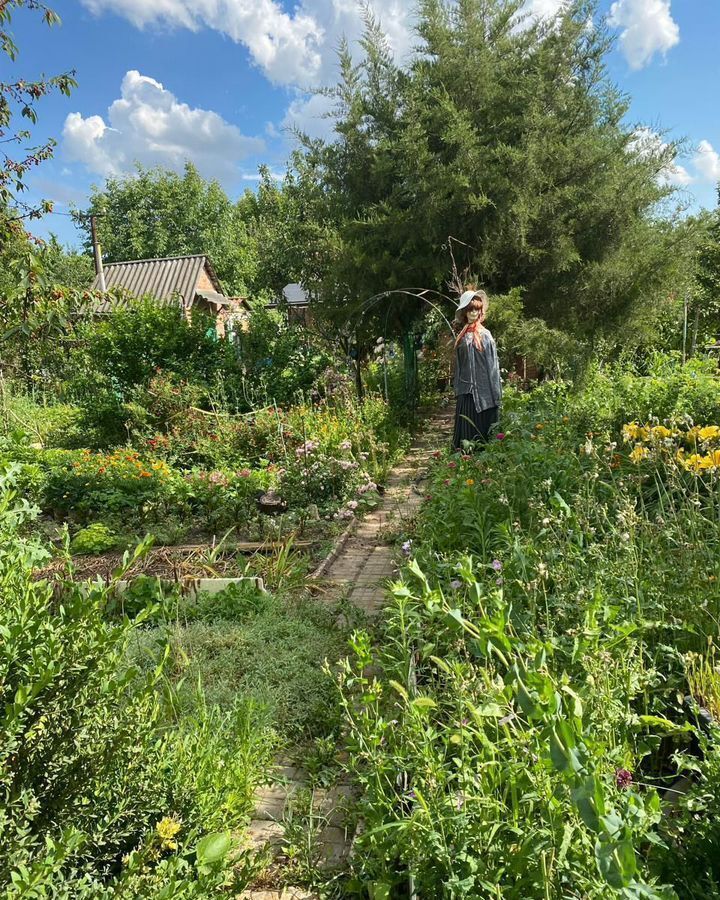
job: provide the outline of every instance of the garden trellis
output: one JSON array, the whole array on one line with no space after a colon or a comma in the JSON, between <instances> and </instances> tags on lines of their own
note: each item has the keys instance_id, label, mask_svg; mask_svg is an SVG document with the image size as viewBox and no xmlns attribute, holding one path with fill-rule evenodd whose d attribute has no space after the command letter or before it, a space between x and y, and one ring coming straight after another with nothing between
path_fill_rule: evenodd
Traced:
<instances>
[{"instance_id":1,"label":"garden trellis","mask_svg":"<svg viewBox=\"0 0 720 900\"><path fill-rule=\"evenodd\" d=\"M354 314L346 320L346 324L357 328L364 317L378 304L385 299L390 299L385 313L382 337L383 341L383 352L382 356L384 391L385 399L388 399L387 356L386 349L388 321L392 302L406 296L421 301L438 313L447 327L451 337L454 338L455 333L451 324L438 303L430 299L429 295L452 304L454 299L439 291L428 288L406 288L383 291L367 299ZM409 329L404 332L402 339L405 370L405 385L414 411L417 404L417 358L414 351L413 332Z\"/></svg>"}]
</instances>

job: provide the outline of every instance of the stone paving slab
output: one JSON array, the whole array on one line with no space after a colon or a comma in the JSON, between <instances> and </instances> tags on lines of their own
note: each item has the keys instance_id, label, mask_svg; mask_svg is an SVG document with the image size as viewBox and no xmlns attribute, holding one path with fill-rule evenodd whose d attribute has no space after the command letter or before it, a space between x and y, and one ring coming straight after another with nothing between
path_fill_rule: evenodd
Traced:
<instances>
[{"instance_id":1,"label":"stone paving slab","mask_svg":"<svg viewBox=\"0 0 720 900\"><path fill-rule=\"evenodd\" d=\"M426 464L433 449L442 443L445 432L449 431L451 416L449 409L431 418L425 435L413 445L407 455L391 472L379 506L342 535L338 547L319 567L315 588L325 601L334 601L343 595L370 615L376 614L384 604L386 584L396 573L392 547L387 542L386 531L413 517L422 501L424 493L415 486L427 474ZM305 773L288 760L280 760L274 772L274 783L256 791L256 811L248 829L248 840L253 850L267 848L280 852L284 839L283 821L291 805L293 797L306 783ZM353 836L348 813L352 804L353 787L345 781L327 789L316 789L313 794L313 813L320 825L316 840L323 867L332 869L345 866L351 851ZM269 890L259 889L245 891L240 897L244 900L317 900L315 895L291 888Z\"/></svg>"}]
</instances>

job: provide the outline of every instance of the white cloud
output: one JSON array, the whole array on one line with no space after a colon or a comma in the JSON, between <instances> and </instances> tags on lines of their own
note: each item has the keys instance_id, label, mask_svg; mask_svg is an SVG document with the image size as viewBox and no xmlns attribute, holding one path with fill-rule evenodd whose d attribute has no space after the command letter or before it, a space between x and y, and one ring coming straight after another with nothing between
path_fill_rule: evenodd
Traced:
<instances>
[{"instance_id":1,"label":"white cloud","mask_svg":"<svg viewBox=\"0 0 720 900\"><path fill-rule=\"evenodd\" d=\"M82 0L83 4L94 13L110 12L123 16L139 28L159 23L196 30L206 27L219 31L247 48L254 63L275 83L307 88L334 80L337 48L342 35L354 42L363 32L362 5L354 0L302 0L292 13L285 12L280 0L153 0ZM403 55L410 49L412 38L413 4L408 0L376 0L372 5L396 53Z\"/></svg>"},{"instance_id":2,"label":"white cloud","mask_svg":"<svg viewBox=\"0 0 720 900\"><path fill-rule=\"evenodd\" d=\"M662 140L661 136L648 127L641 127L635 130L634 136L628 145L628 150L642 157L657 156L663 153L670 146ZM673 159L664 166L656 176L659 183L665 185L669 184L678 187L685 187L692 183L695 179L686 168Z\"/></svg>"},{"instance_id":3,"label":"white cloud","mask_svg":"<svg viewBox=\"0 0 720 900\"><path fill-rule=\"evenodd\" d=\"M238 162L249 155L264 150L264 142L260 139L243 136L237 127L228 123L215 112L191 107L180 101L158 81L132 70L126 73L121 86L121 97L113 102L108 110L108 125L100 115L84 117L79 113L71 113L66 118L63 134L63 147L66 158L84 163L92 172L105 176L130 172L137 161L147 166L160 165L177 171L181 170L186 160L193 162L204 176L216 178L227 183L238 179Z\"/></svg>"},{"instance_id":4,"label":"white cloud","mask_svg":"<svg viewBox=\"0 0 720 900\"><path fill-rule=\"evenodd\" d=\"M526 0L521 10L521 14L526 14L534 18L554 18L567 4L567 0Z\"/></svg>"},{"instance_id":5,"label":"white cloud","mask_svg":"<svg viewBox=\"0 0 720 900\"><path fill-rule=\"evenodd\" d=\"M671 16L670 0L615 0L610 9L608 21L611 26L620 29L620 45L631 69L639 69L647 65L656 53L665 54L680 41L679 28Z\"/></svg>"},{"instance_id":6,"label":"white cloud","mask_svg":"<svg viewBox=\"0 0 720 900\"><path fill-rule=\"evenodd\" d=\"M308 135L312 138L321 138L328 139L332 137L334 124L333 119L328 117L328 113L332 110L335 103L333 99L321 94L317 94L309 97L299 96L292 101L286 112L282 125L284 129L296 129Z\"/></svg>"},{"instance_id":7,"label":"white cloud","mask_svg":"<svg viewBox=\"0 0 720 900\"><path fill-rule=\"evenodd\" d=\"M702 139L693 158L693 162L696 168L706 180L716 182L720 182L720 154L715 150L710 142Z\"/></svg>"},{"instance_id":8,"label":"white cloud","mask_svg":"<svg viewBox=\"0 0 720 900\"><path fill-rule=\"evenodd\" d=\"M245 173L241 176L243 181L254 182L258 182L263 178L259 172L257 173ZM270 171L269 173L271 178L276 181L282 181L285 176L283 172Z\"/></svg>"}]
</instances>

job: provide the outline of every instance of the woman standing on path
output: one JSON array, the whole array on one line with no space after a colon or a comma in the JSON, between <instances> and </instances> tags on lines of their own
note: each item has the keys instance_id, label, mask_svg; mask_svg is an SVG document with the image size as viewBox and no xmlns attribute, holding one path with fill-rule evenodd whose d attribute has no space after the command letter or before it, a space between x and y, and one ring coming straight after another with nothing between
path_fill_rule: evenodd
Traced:
<instances>
[{"instance_id":1,"label":"woman standing on path","mask_svg":"<svg viewBox=\"0 0 720 900\"><path fill-rule=\"evenodd\" d=\"M455 318L462 327L455 342L455 357L454 390L456 397L456 406L453 448L457 450L463 449L463 441L486 441L491 428L498 420L502 389L496 345L491 333L483 326L489 303L486 293L482 290L468 289L460 296Z\"/></svg>"}]
</instances>

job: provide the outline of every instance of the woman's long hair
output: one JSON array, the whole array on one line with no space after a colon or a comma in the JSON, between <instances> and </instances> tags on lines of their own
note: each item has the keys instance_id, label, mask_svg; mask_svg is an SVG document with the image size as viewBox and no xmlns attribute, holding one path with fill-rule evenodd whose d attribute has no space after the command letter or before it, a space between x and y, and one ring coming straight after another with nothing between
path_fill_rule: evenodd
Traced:
<instances>
[{"instance_id":1,"label":"woman's long hair","mask_svg":"<svg viewBox=\"0 0 720 900\"><path fill-rule=\"evenodd\" d=\"M483 340L485 311L487 303L487 295L482 291L478 291L479 296L472 299L469 304L457 313L456 320L461 327L461 329L456 339L455 344L456 348L467 333L472 330L472 335L476 348L481 351L483 350ZM467 319L467 313L472 310L479 311L479 317L473 325L469 325Z\"/></svg>"}]
</instances>

